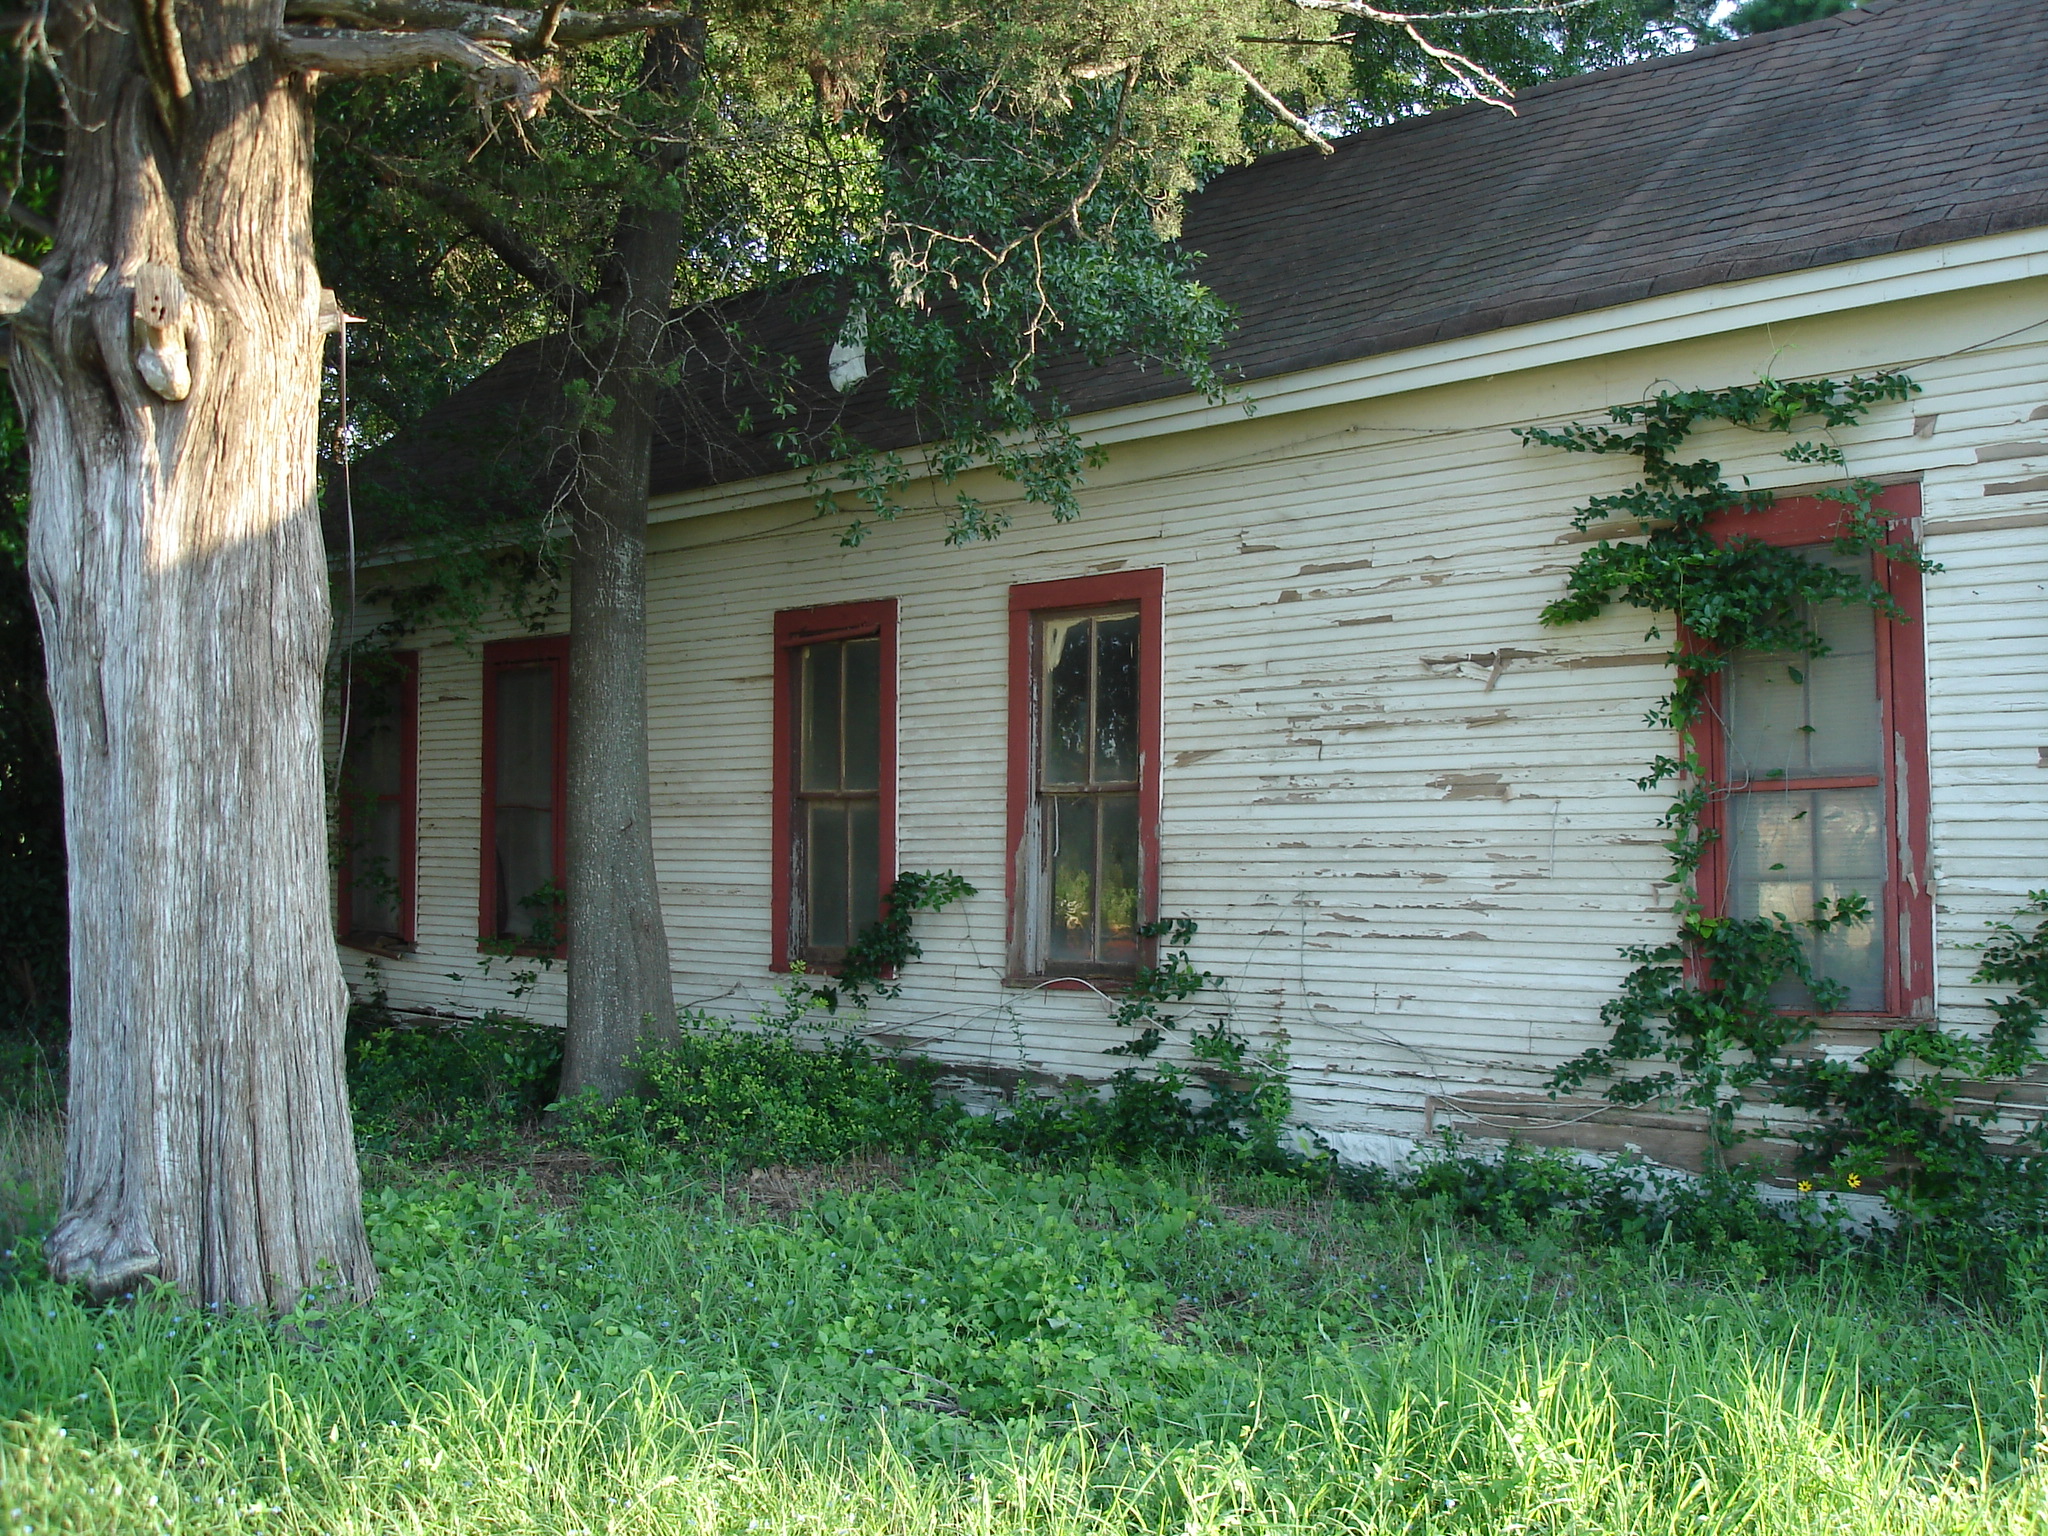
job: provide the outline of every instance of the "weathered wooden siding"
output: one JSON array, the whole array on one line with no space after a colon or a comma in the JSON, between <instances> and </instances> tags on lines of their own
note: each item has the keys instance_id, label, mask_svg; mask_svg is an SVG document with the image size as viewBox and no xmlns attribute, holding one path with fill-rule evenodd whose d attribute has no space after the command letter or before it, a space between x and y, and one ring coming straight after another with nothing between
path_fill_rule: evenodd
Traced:
<instances>
[{"instance_id":1,"label":"weathered wooden siding","mask_svg":"<svg viewBox=\"0 0 2048 1536\"><path fill-rule=\"evenodd\" d=\"M1520 446L1512 425L1581 417L1659 387L1907 364L1926 392L1842 438L1857 473L1923 477L1930 576L1927 621L1943 1014L1957 1024L1984 1019L1969 946L2048 871L2048 330L1995 339L2044 311L2048 282L1897 304L1122 445L1064 528L1029 508L997 544L947 551L936 511L915 514L845 551L799 500L658 522L650 568L656 845L681 1000L741 1013L769 999L771 615L780 607L892 597L901 601L899 848L903 868L956 868L983 894L922 926L926 954L875 1027L967 1066L1100 1075L1107 1007L1095 997L1002 987L1006 596L1009 583L1156 565L1166 572L1162 909L1200 919L1199 963L1224 975L1239 1028L1288 1035L1305 1116L1329 1130L1418 1132L1434 1116L1503 1125L1494 1096L1528 1097L1555 1063L1598 1039L1597 1012L1626 969L1616 949L1669 930L1658 800L1633 784L1665 739L1642 719L1666 681L1639 613L1554 632L1536 622L1579 547L1569 512L1589 494L1624 483L1626 465ZM382 966L394 1000L462 1009L508 999L476 970L478 654L440 643L422 657L420 954ZM1761 485L1803 485L1813 474L1774 456L1782 441L1724 430L1698 441ZM551 977L520 1008L558 1017L561 989Z\"/></svg>"}]
</instances>

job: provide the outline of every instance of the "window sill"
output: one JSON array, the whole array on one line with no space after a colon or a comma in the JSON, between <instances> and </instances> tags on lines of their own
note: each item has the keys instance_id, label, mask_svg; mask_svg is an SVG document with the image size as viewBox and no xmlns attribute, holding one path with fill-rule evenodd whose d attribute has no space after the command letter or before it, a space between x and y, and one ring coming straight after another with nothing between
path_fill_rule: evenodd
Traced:
<instances>
[{"instance_id":1,"label":"window sill","mask_svg":"<svg viewBox=\"0 0 2048 1536\"><path fill-rule=\"evenodd\" d=\"M1123 993L1133 984L1135 977L1129 974L1088 976L1054 976L1006 975L1000 984L1006 989L1025 990L1096 992L1113 995Z\"/></svg>"},{"instance_id":2,"label":"window sill","mask_svg":"<svg viewBox=\"0 0 2048 1536\"><path fill-rule=\"evenodd\" d=\"M405 959L413 957L417 952L417 943L400 939L395 936L360 932L338 935L337 943L346 948L388 959Z\"/></svg>"},{"instance_id":3,"label":"window sill","mask_svg":"<svg viewBox=\"0 0 2048 1536\"><path fill-rule=\"evenodd\" d=\"M494 958L533 958L565 961L569 957L566 944L546 948L510 945L508 941L503 941L480 938L476 941L477 953ZM508 947L497 947L502 944Z\"/></svg>"}]
</instances>

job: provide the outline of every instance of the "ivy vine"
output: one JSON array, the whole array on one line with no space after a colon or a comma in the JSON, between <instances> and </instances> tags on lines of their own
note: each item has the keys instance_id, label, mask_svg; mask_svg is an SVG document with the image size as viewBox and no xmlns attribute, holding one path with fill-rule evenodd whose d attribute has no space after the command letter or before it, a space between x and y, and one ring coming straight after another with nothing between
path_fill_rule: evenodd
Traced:
<instances>
[{"instance_id":1,"label":"ivy vine","mask_svg":"<svg viewBox=\"0 0 2048 1536\"><path fill-rule=\"evenodd\" d=\"M1105 1054L1150 1058L1164 1041L1165 1032L1176 1027L1177 1021L1162 1006L1186 1000L1204 989L1219 986L1222 978L1193 966L1189 949L1200 925L1184 916L1139 924L1135 932L1140 939L1162 940L1166 953L1159 963L1140 967L1121 991L1111 1021L1114 1028L1136 1032L1134 1037L1107 1049Z\"/></svg>"},{"instance_id":2,"label":"ivy vine","mask_svg":"<svg viewBox=\"0 0 2048 1536\"><path fill-rule=\"evenodd\" d=\"M976 888L955 872L906 871L897 876L883 903L882 916L862 929L848 948L835 974L803 977L798 988L828 1012L836 1012L842 1000L864 1010L876 998L895 998L902 989L892 978L898 970L923 953L913 934L914 919L919 912L937 913L955 901L976 894Z\"/></svg>"},{"instance_id":3,"label":"ivy vine","mask_svg":"<svg viewBox=\"0 0 2048 1536\"><path fill-rule=\"evenodd\" d=\"M1574 564L1564 594L1540 616L1551 627L1587 621L1618 603L1657 614L1647 637L1658 639L1669 616L1672 685L1647 718L1677 738L1637 782L1645 791L1668 787L1673 798L1660 819L1674 872L1678 931L1669 943L1624 949L1636 967L1601 1013L1611 1038L1557 1068L1552 1096L1603 1078L1605 1099L1620 1106L1664 1103L1701 1112L1718 1166L1743 1137L1737 1115L1756 1101L1803 1111L1798 1171L1852 1188L1886 1178L1896 1201L1928 1211L1982 1210L2015 1165L1991 1144L1990 1115L1957 1112L1963 1083L2017 1077L2044 1059L2035 1042L2048 1002L2048 892L2033 895L2018 924L1998 923L1973 980L2018 988L1992 1006L1998 1022L1984 1040L1933 1026L1896 1028L1853 1063L1810 1050L1820 1018L1844 1002L1845 989L1812 970L1811 937L1871 919L1865 897L1820 902L1810 917L1710 917L1697 892L1697 871L1714 837L1704 813L1727 788L1709 779L1690 730L1705 713L1710 680L1742 652L1821 656L1828 647L1808 616L1821 603L1859 603L1897 619L1905 618L1882 584L1741 533L1716 537L1730 515L1762 513L1776 500L1770 491L1729 484L1718 461L1684 455L1691 434L1710 422L1791 435L1852 426L1878 405L1907 401L1919 387L1901 373L1841 380L1777 381L1723 390L1671 391L1608 411L1608 422L1518 430L1524 442L1570 452L1635 457L1642 477L1624 491L1590 498L1573 518L1576 529L1609 531ZM1834 549L1934 568L1914 546L1894 541L1875 503L1878 483L1856 477L1817 494L1842 508ZM1781 451L1786 461L1846 470L1844 455L1832 442L1806 439ZM1780 1006L1784 980L1796 978L1812 1001L1803 1013Z\"/></svg>"}]
</instances>

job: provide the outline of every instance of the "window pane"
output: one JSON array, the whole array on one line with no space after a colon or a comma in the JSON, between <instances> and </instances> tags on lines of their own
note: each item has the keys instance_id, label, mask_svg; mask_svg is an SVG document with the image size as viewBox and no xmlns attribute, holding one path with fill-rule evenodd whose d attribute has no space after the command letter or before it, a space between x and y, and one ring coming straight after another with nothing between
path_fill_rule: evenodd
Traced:
<instances>
[{"instance_id":1,"label":"window pane","mask_svg":"<svg viewBox=\"0 0 2048 1536\"><path fill-rule=\"evenodd\" d=\"M550 810L500 805L495 814L495 842L497 931L500 936L533 937L538 923L552 926L553 913L532 898L553 881L553 814Z\"/></svg>"},{"instance_id":2,"label":"window pane","mask_svg":"<svg viewBox=\"0 0 2048 1536\"><path fill-rule=\"evenodd\" d=\"M1055 964L1086 964L1094 959L1096 819L1094 797L1064 796L1053 799L1049 807L1053 844L1051 871L1050 955Z\"/></svg>"},{"instance_id":3,"label":"window pane","mask_svg":"<svg viewBox=\"0 0 2048 1536\"><path fill-rule=\"evenodd\" d=\"M880 787L881 698L881 644L879 639L862 639L844 642L844 788L848 790L874 790Z\"/></svg>"},{"instance_id":4,"label":"window pane","mask_svg":"<svg viewBox=\"0 0 2048 1536\"><path fill-rule=\"evenodd\" d=\"M402 769L401 734L406 689L400 679L391 679L381 683L354 682L348 701L348 746L343 778L343 792L353 796L397 795L401 790Z\"/></svg>"},{"instance_id":5,"label":"window pane","mask_svg":"<svg viewBox=\"0 0 2048 1536\"><path fill-rule=\"evenodd\" d=\"M840 667L844 646L838 642L804 647L801 657L802 684L801 735L801 788L808 790L837 790L840 786L840 710L841 706Z\"/></svg>"},{"instance_id":6,"label":"window pane","mask_svg":"<svg viewBox=\"0 0 2048 1536\"><path fill-rule=\"evenodd\" d=\"M1049 785L1085 785L1091 750L1089 727L1090 642L1093 623L1092 619L1046 619L1041 630L1043 677L1043 782Z\"/></svg>"},{"instance_id":7,"label":"window pane","mask_svg":"<svg viewBox=\"0 0 2048 1536\"><path fill-rule=\"evenodd\" d=\"M1780 914L1796 920L1811 917L1817 899L1861 895L1871 904L1873 919L1809 940L1809 954L1819 974L1848 986L1847 1010L1876 1011L1884 1007L1885 860L1883 790L1873 787L1799 792L1758 792L1731 796L1729 821L1730 913L1739 918ZM1808 1001L1794 983L1779 1000L1787 1006L1803 1006Z\"/></svg>"},{"instance_id":8,"label":"window pane","mask_svg":"<svg viewBox=\"0 0 2048 1536\"><path fill-rule=\"evenodd\" d=\"M555 732L555 670L552 663L499 668L496 675L495 772L497 805L549 809L553 803Z\"/></svg>"},{"instance_id":9,"label":"window pane","mask_svg":"<svg viewBox=\"0 0 2048 1536\"><path fill-rule=\"evenodd\" d=\"M807 819L807 930L809 946L821 949L843 948L849 940L847 819L845 807L838 803L810 804Z\"/></svg>"},{"instance_id":10,"label":"window pane","mask_svg":"<svg viewBox=\"0 0 2048 1536\"><path fill-rule=\"evenodd\" d=\"M1138 735L1139 617L1132 615L1097 621L1098 649L1094 771L1098 781L1127 782L1138 778Z\"/></svg>"},{"instance_id":11,"label":"window pane","mask_svg":"<svg viewBox=\"0 0 2048 1536\"><path fill-rule=\"evenodd\" d=\"M849 852L848 865L848 938L855 939L880 917L881 878L878 803L872 800L850 802L847 807Z\"/></svg>"},{"instance_id":12,"label":"window pane","mask_svg":"<svg viewBox=\"0 0 2048 1536\"><path fill-rule=\"evenodd\" d=\"M1100 796L1101 895L1099 959L1107 965L1134 966L1138 960L1139 822L1138 797L1134 794Z\"/></svg>"},{"instance_id":13,"label":"window pane","mask_svg":"<svg viewBox=\"0 0 2048 1536\"><path fill-rule=\"evenodd\" d=\"M1741 783L1771 778L1874 774L1882 770L1882 735L1876 661L1877 614L1863 605L1829 604L1807 611L1806 620L1830 646L1826 654L1815 657L1758 654L1739 657L1726 669L1724 690L1731 781ZM1842 556L1830 550L1809 554L1815 562L1861 575L1869 570L1868 555Z\"/></svg>"},{"instance_id":14,"label":"window pane","mask_svg":"<svg viewBox=\"0 0 2048 1536\"><path fill-rule=\"evenodd\" d=\"M351 845L348 852L351 883L347 928L352 932L394 934L399 931L401 880L400 853L401 807L395 802L357 803L351 807Z\"/></svg>"},{"instance_id":15,"label":"window pane","mask_svg":"<svg viewBox=\"0 0 2048 1536\"><path fill-rule=\"evenodd\" d=\"M1868 608L1829 603L1814 615L1815 626L1831 647L1825 655L1810 659L1806 668L1807 722L1813 729L1807 735L1809 771L1817 775L1876 774L1883 767L1882 726L1877 667L1877 628L1881 618Z\"/></svg>"}]
</instances>

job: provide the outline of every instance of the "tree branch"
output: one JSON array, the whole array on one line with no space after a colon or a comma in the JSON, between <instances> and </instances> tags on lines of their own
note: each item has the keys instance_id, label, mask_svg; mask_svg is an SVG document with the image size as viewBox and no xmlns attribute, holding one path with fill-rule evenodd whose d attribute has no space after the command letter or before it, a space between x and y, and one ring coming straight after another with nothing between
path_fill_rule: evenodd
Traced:
<instances>
[{"instance_id":1,"label":"tree branch","mask_svg":"<svg viewBox=\"0 0 2048 1536\"><path fill-rule=\"evenodd\" d=\"M1252 92L1276 117L1327 156L1335 154L1335 146L1306 120L1284 105L1279 98L1234 57L1226 56L1223 61L1231 70L1241 77Z\"/></svg>"},{"instance_id":2,"label":"tree branch","mask_svg":"<svg viewBox=\"0 0 2048 1536\"><path fill-rule=\"evenodd\" d=\"M1555 4L1506 4L1461 11L1432 13L1386 10L1362 0L1286 0L1297 9L1314 13L1336 12L1400 29L1429 57L1435 60L1477 99L1513 112L1511 88L1491 71L1468 56L1431 42L1419 29L1418 22L1483 19L1499 15L1534 14L1556 15L1584 4L1584 0L1564 0Z\"/></svg>"},{"instance_id":3,"label":"tree branch","mask_svg":"<svg viewBox=\"0 0 2048 1536\"><path fill-rule=\"evenodd\" d=\"M588 292L546 254L529 243L512 225L461 188L423 176L400 163L379 155L370 157L380 181L414 195L448 215L491 250L506 266L533 285L573 323L591 302Z\"/></svg>"},{"instance_id":4,"label":"tree branch","mask_svg":"<svg viewBox=\"0 0 2048 1536\"><path fill-rule=\"evenodd\" d=\"M551 0L528 47L533 55L540 55L557 45L561 18L566 8L565 0Z\"/></svg>"},{"instance_id":5,"label":"tree branch","mask_svg":"<svg viewBox=\"0 0 2048 1536\"><path fill-rule=\"evenodd\" d=\"M285 0L284 15L288 22L342 24L375 29L451 31L474 40L533 48L578 45L639 32L684 26L691 14L683 8L641 7L599 13L549 6L533 10L495 8L460 0Z\"/></svg>"},{"instance_id":6,"label":"tree branch","mask_svg":"<svg viewBox=\"0 0 2048 1536\"><path fill-rule=\"evenodd\" d=\"M1237 40L1243 42L1287 46L1320 47L1349 47L1359 34L1352 32L1340 32L1322 37L1242 35Z\"/></svg>"},{"instance_id":7,"label":"tree branch","mask_svg":"<svg viewBox=\"0 0 2048 1536\"><path fill-rule=\"evenodd\" d=\"M544 108L550 89L533 69L497 49L452 31L397 32L314 29L281 29L275 41L284 58L295 69L350 77L398 72L445 63L466 74L485 103L508 99L520 117L532 119Z\"/></svg>"},{"instance_id":8,"label":"tree branch","mask_svg":"<svg viewBox=\"0 0 2048 1536\"><path fill-rule=\"evenodd\" d=\"M25 206L13 198L6 198L3 211L7 217L20 226L54 243L56 236L55 224L51 219Z\"/></svg>"}]
</instances>

